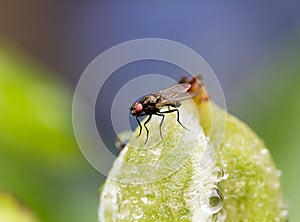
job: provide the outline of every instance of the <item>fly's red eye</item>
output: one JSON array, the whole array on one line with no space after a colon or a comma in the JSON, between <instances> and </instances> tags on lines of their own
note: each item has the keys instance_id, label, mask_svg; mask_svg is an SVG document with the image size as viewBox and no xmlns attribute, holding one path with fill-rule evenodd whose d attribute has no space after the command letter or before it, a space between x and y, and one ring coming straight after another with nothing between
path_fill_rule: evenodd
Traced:
<instances>
[{"instance_id":1,"label":"fly's red eye","mask_svg":"<svg viewBox=\"0 0 300 222\"><path fill-rule=\"evenodd\" d=\"M143 107L141 103L136 103L135 106L135 110L138 114L139 113L143 111Z\"/></svg>"}]
</instances>

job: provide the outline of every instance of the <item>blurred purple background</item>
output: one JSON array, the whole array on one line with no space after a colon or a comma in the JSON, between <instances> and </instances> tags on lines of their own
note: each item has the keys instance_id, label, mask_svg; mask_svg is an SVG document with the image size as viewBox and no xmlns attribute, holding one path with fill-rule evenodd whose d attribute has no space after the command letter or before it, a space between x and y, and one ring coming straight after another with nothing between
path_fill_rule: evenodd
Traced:
<instances>
[{"instance_id":1,"label":"blurred purple background","mask_svg":"<svg viewBox=\"0 0 300 222\"><path fill-rule=\"evenodd\" d=\"M209 1L194 3L167 1L162 2L154 1L131 1L127 2L107 1L46 1L30 0L25 2L20 0L2 2L0 10L0 30L1 34L25 49L29 54L61 75L74 85L87 65L98 55L105 50L121 42L139 38L149 37L164 38L180 42L197 51L201 56L205 58L212 67L220 80L226 95L233 90L231 81L240 82L252 67L273 52L274 48L279 48L292 31L300 28L300 1L234 1L230 4L226 2L213 2Z\"/></svg>"}]
</instances>

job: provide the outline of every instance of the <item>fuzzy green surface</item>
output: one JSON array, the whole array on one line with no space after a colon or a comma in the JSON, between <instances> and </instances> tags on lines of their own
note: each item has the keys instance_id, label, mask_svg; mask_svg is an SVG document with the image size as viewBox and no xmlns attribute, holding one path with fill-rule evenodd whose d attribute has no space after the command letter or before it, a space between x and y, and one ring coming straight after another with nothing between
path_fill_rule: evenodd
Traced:
<instances>
[{"instance_id":1,"label":"fuzzy green surface","mask_svg":"<svg viewBox=\"0 0 300 222\"><path fill-rule=\"evenodd\" d=\"M115 173L118 181L108 179L102 191L99 215L100 221L191 221L192 215L192 210L189 201L190 188L194 182L193 176L196 175L193 157L202 155L206 147L204 134L197 122L193 121L193 125L189 125L189 130L183 129L176 121L176 117L173 113L165 117L165 121L163 125L163 138L161 141L158 127L161 119L158 117L152 119L147 126L150 132L148 143L144 144L146 137L145 131L140 138L135 138L139 129L136 130L135 135L129 142L129 145L123 150L119 157L123 161L120 167L115 164L110 174L111 178ZM194 137L194 141L189 140Z\"/></svg>"},{"instance_id":2,"label":"fuzzy green surface","mask_svg":"<svg viewBox=\"0 0 300 222\"><path fill-rule=\"evenodd\" d=\"M225 135L218 154L217 162L228 175L227 179L220 182L218 185L224 196L224 202L223 209L227 215L226 221L285 221L287 214L287 210L282 200L279 176L280 176L280 171L276 169L268 150L266 149L265 145L252 130L239 120L228 114L227 117ZM224 112L220 110L218 112Z\"/></svg>"},{"instance_id":3,"label":"fuzzy green surface","mask_svg":"<svg viewBox=\"0 0 300 222\"><path fill-rule=\"evenodd\" d=\"M243 123L212 104L197 105L200 121L204 131L207 135L213 122L214 124L214 134L211 138L210 144L218 144L219 136L223 131L222 119L226 120L225 133L220 147L211 147L212 152L216 152L212 164L208 165L207 170L201 169L199 174L199 167L207 144L202 143L202 149L192 149L191 154L177 171L160 180L150 183L138 184L138 181L147 181L149 175L144 167L139 167L133 171L125 166L121 167L116 164L111 172L118 171L119 178L129 181L134 181L131 184L107 180L101 195L99 215L100 221L285 221L287 214L281 195L279 176L280 172L276 168L265 145L257 135ZM149 138L149 144L143 145L144 140L138 140L134 138L129 142L129 146L123 150L119 158L126 162L145 163L151 163L152 158L149 152L154 148L150 145L157 143L159 134L155 135L155 131L150 131L154 136ZM158 159L164 159L166 154L175 150L172 144L176 143L178 128L173 119L168 117L165 122L163 149L158 155ZM214 187L220 191L222 208L213 213L205 211L204 203ZM212 179L217 166L224 171L224 176L218 180ZM158 120L150 123L151 127L157 126ZM141 147L146 149L130 148L133 144L137 147ZM181 137L181 141L187 139L184 144L188 145L188 139ZM182 118L186 118L189 113L183 113ZM180 160L180 153L175 154ZM194 141L200 138L194 137ZM202 133L202 127L198 124L200 128Z\"/></svg>"}]
</instances>

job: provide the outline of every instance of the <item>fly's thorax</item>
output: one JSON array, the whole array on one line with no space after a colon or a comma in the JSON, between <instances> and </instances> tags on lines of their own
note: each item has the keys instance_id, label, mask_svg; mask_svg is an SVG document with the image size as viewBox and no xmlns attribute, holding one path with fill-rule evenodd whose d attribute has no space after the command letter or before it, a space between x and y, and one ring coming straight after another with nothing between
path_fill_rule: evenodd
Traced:
<instances>
[{"instance_id":1,"label":"fly's thorax","mask_svg":"<svg viewBox=\"0 0 300 222\"><path fill-rule=\"evenodd\" d=\"M144 96L141 100L141 104L142 102L143 106L146 106L150 104L154 104L157 103L158 99L157 99L156 95L152 94L151 94Z\"/></svg>"}]
</instances>

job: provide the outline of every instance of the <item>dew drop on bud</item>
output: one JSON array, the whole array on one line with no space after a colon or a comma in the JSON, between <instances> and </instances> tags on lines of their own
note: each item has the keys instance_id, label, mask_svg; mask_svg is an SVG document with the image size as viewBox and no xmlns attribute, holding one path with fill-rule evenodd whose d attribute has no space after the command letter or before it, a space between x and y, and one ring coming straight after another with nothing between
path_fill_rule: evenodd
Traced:
<instances>
[{"instance_id":1,"label":"dew drop on bud","mask_svg":"<svg viewBox=\"0 0 300 222\"><path fill-rule=\"evenodd\" d=\"M133 203L135 204L138 203L138 199L134 196L133 195L130 199L132 202Z\"/></svg>"},{"instance_id":2,"label":"dew drop on bud","mask_svg":"<svg viewBox=\"0 0 300 222\"><path fill-rule=\"evenodd\" d=\"M224 176L224 172L220 167L216 167L214 171L215 181L216 182L221 182L219 181L223 180Z\"/></svg>"},{"instance_id":3,"label":"dew drop on bud","mask_svg":"<svg viewBox=\"0 0 300 222\"><path fill-rule=\"evenodd\" d=\"M130 212L130 206L129 201L124 201L121 205L119 209L118 216L119 219L125 219L129 216Z\"/></svg>"},{"instance_id":4,"label":"dew drop on bud","mask_svg":"<svg viewBox=\"0 0 300 222\"><path fill-rule=\"evenodd\" d=\"M137 174L138 172L138 168L136 166L132 166L131 172L134 174Z\"/></svg>"},{"instance_id":5,"label":"dew drop on bud","mask_svg":"<svg viewBox=\"0 0 300 222\"><path fill-rule=\"evenodd\" d=\"M288 211L286 210L282 210L280 214L282 218L283 217L284 218L288 216Z\"/></svg>"},{"instance_id":6,"label":"dew drop on bud","mask_svg":"<svg viewBox=\"0 0 300 222\"><path fill-rule=\"evenodd\" d=\"M143 210L141 210L143 209L139 207L135 207L133 210L132 218L133 216L134 219L138 219L137 220L142 218L144 214Z\"/></svg>"},{"instance_id":7,"label":"dew drop on bud","mask_svg":"<svg viewBox=\"0 0 300 222\"><path fill-rule=\"evenodd\" d=\"M117 136L115 140L115 146L120 150L122 150L126 145L132 136L132 132L130 131L123 131L121 132L117 135Z\"/></svg>"},{"instance_id":8,"label":"dew drop on bud","mask_svg":"<svg viewBox=\"0 0 300 222\"><path fill-rule=\"evenodd\" d=\"M145 157L147 153L146 152L145 150L141 150L139 153L140 158L141 157Z\"/></svg>"},{"instance_id":9,"label":"dew drop on bud","mask_svg":"<svg viewBox=\"0 0 300 222\"><path fill-rule=\"evenodd\" d=\"M268 149L264 148L260 151L262 153L260 154L267 155L269 153Z\"/></svg>"},{"instance_id":10,"label":"dew drop on bud","mask_svg":"<svg viewBox=\"0 0 300 222\"><path fill-rule=\"evenodd\" d=\"M276 176L279 177L280 177L282 173L281 170L276 170L275 173Z\"/></svg>"},{"instance_id":11,"label":"dew drop on bud","mask_svg":"<svg viewBox=\"0 0 300 222\"><path fill-rule=\"evenodd\" d=\"M229 174L225 172L222 179L225 180L229 177Z\"/></svg>"},{"instance_id":12,"label":"dew drop on bud","mask_svg":"<svg viewBox=\"0 0 300 222\"><path fill-rule=\"evenodd\" d=\"M151 204L155 203L156 199L156 196L154 192L150 190L146 190L145 192L144 190L144 194L141 198L142 201L146 204Z\"/></svg>"},{"instance_id":13,"label":"dew drop on bud","mask_svg":"<svg viewBox=\"0 0 300 222\"><path fill-rule=\"evenodd\" d=\"M214 188L211 192L208 197L207 203L203 204L204 209L210 214L214 214L218 212L222 209L223 203L223 198L221 193L218 189Z\"/></svg>"}]
</instances>

